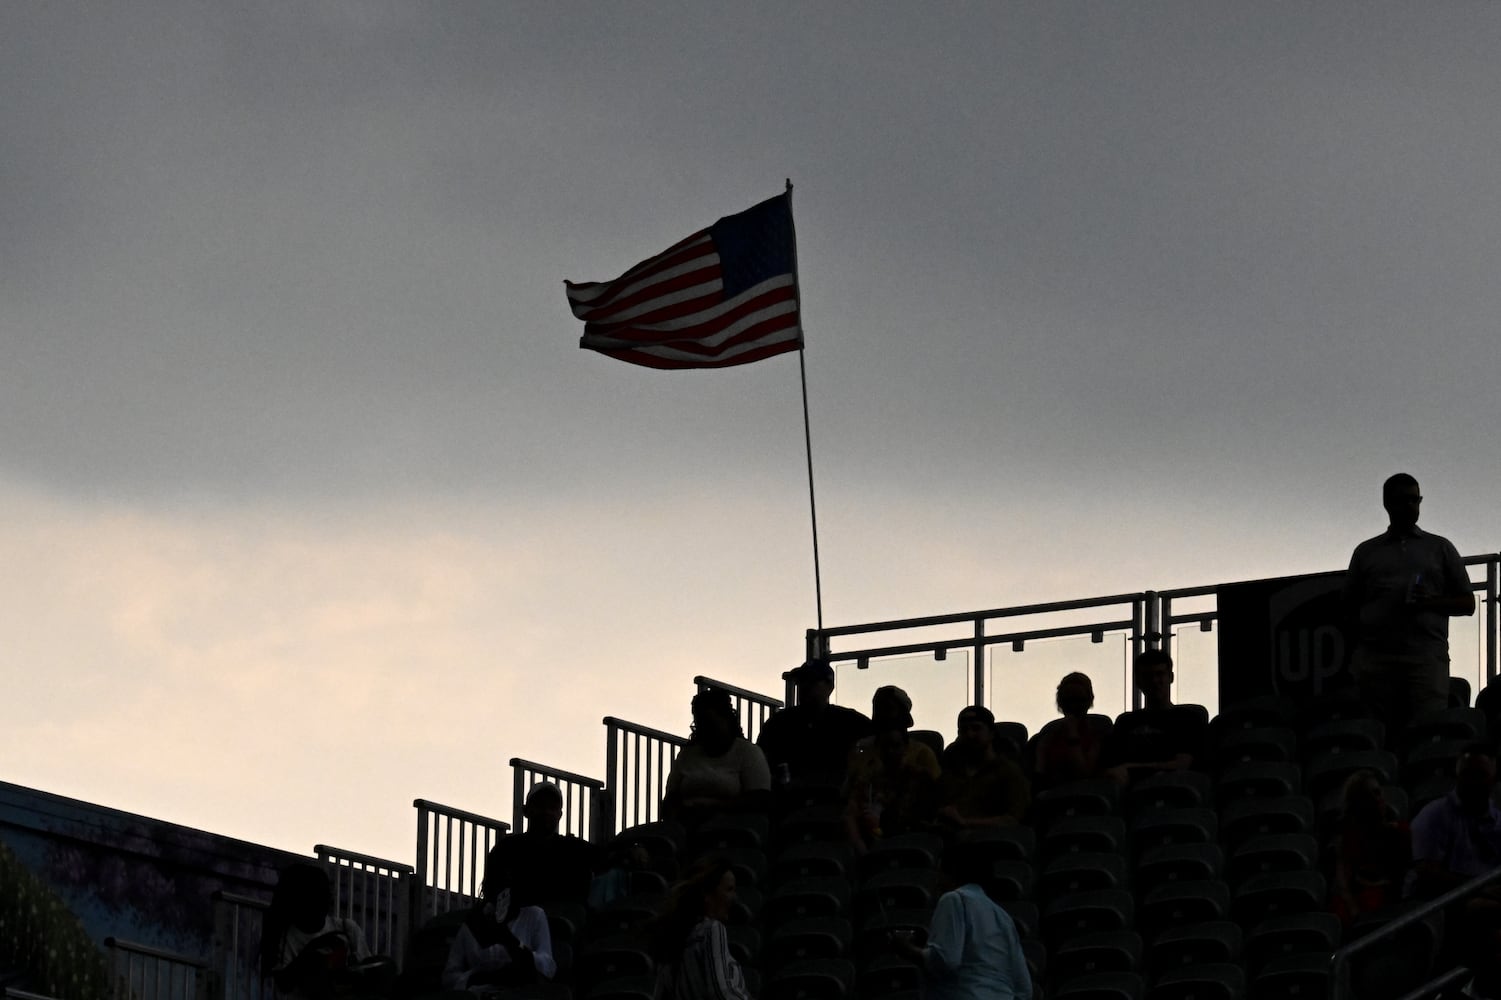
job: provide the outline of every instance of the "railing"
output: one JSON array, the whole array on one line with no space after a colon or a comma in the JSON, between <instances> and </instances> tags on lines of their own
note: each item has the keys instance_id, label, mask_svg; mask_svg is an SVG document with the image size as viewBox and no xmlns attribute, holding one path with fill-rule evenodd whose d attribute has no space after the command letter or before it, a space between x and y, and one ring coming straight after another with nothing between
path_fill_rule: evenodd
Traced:
<instances>
[{"instance_id":1,"label":"railing","mask_svg":"<svg viewBox=\"0 0 1501 1000\"><path fill-rule=\"evenodd\" d=\"M267 1000L274 994L270 979L263 980L260 971L260 958L264 917L268 904L262 900L221 890L213 893L215 927L211 976L219 988L213 992L225 1000Z\"/></svg>"},{"instance_id":2,"label":"railing","mask_svg":"<svg viewBox=\"0 0 1501 1000\"><path fill-rule=\"evenodd\" d=\"M108 937L104 943L110 954L112 988L111 995L117 1000L208 1000L208 962L138 943Z\"/></svg>"},{"instance_id":3,"label":"railing","mask_svg":"<svg viewBox=\"0 0 1501 1000\"><path fill-rule=\"evenodd\" d=\"M597 779L518 758L512 758L509 763L513 769L513 800L512 825L517 832L521 831L525 798L532 787L543 781L550 781L557 786L563 799L562 832L598 842L602 841L600 825L603 821L600 799L604 791L604 783Z\"/></svg>"},{"instance_id":4,"label":"railing","mask_svg":"<svg viewBox=\"0 0 1501 1000\"><path fill-rule=\"evenodd\" d=\"M41 994L8 986L0 986L0 998L7 1000L58 1000L60 999L49 995Z\"/></svg>"},{"instance_id":5,"label":"railing","mask_svg":"<svg viewBox=\"0 0 1501 1000\"><path fill-rule=\"evenodd\" d=\"M610 815L605 829L612 833L660 818L660 809L668 774L679 752L688 742L686 738L612 717L603 720L607 733L606 775L607 799Z\"/></svg>"},{"instance_id":6,"label":"railing","mask_svg":"<svg viewBox=\"0 0 1501 1000\"><path fill-rule=\"evenodd\" d=\"M746 738L754 742L769 716L784 705L783 701L764 694L755 692L703 676L695 676L694 682L699 692L712 688L726 691L731 697L733 707L739 719Z\"/></svg>"},{"instance_id":7,"label":"railing","mask_svg":"<svg viewBox=\"0 0 1501 1000\"><path fill-rule=\"evenodd\" d=\"M1352 958L1387 942L1401 931L1418 924L1453 904L1469 899L1488 887L1501 881L1501 866L1475 877L1454 889L1396 917L1369 934L1341 947L1333 953L1328 981L1328 1000L1346 1000L1351 996L1349 971ZM1411 991L1406 997L1416 998L1431 995L1438 987L1467 978L1460 969L1446 970L1431 981Z\"/></svg>"},{"instance_id":8,"label":"railing","mask_svg":"<svg viewBox=\"0 0 1501 1000\"><path fill-rule=\"evenodd\" d=\"M408 911L414 930L433 915L472 905L479 898L483 874L483 862L490 849L510 828L506 822L418 798L413 803L418 812L417 850Z\"/></svg>"},{"instance_id":9,"label":"railing","mask_svg":"<svg viewBox=\"0 0 1501 1000\"><path fill-rule=\"evenodd\" d=\"M334 915L354 921L361 929L372 954L392 957L400 970L408 934L409 883L414 873L412 866L318 844L314 849L318 858L329 865Z\"/></svg>"},{"instance_id":10,"label":"railing","mask_svg":"<svg viewBox=\"0 0 1501 1000\"><path fill-rule=\"evenodd\" d=\"M1158 610L1153 594L1142 592L1076 600L846 626L807 631L807 658L854 664L859 670L867 667L872 659L928 653L943 661L951 650L972 650L972 681L973 703L985 704L986 652L992 647L1005 644L1019 653L1028 641L1088 635L1093 642L1102 643L1107 634L1126 633L1136 650L1155 646L1158 640L1156 622L1148 618ZM885 633L898 640L881 645L839 650L832 649L831 640ZM1003 632L991 631L994 621L1027 617L1037 621L1037 627ZM794 700L793 682L788 678L786 690L788 704ZM1054 624L1061 617L1071 617L1084 619ZM918 639L910 634L921 630L928 634ZM1122 609L1109 616L1104 613L1113 609ZM954 635L958 625L962 634Z\"/></svg>"}]
</instances>

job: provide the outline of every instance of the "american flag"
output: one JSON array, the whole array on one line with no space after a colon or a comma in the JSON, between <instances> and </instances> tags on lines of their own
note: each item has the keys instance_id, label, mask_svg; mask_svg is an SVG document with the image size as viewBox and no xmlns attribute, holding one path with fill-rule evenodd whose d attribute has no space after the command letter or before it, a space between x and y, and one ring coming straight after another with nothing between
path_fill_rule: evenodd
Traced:
<instances>
[{"instance_id":1,"label":"american flag","mask_svg":"<svg viewBox=\"0 0 1501 1000\"><path fill-rule=\"evenodd\" d=\"M611 282L565 283L570 308L586 324L579 346L636 364L663 369L723 367L748 363L803 347L798 298L795 243L789 191L735 215L728 216L626 271Z\"/></svg>"}]
</instances>

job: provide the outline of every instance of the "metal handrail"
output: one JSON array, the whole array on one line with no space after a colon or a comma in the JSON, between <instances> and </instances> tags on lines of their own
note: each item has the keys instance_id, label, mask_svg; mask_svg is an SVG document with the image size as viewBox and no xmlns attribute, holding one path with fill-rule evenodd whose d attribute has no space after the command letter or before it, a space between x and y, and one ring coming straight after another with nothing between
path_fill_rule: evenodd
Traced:
<instances>
[{"instance_id":1,"label":"metal handrail","mask_svg":"<svg viewBox=\"0 0 1501 1000\"><path fill-rule=\"evenodd\" d=\"M480 862L496 841L510 830L510 823L423 799L412 802L418 813L415 874L411 881L408 908L410 926L417 927L430 916L472 903L480 895L481 883ZM434 835L446 819L441 842ZM459 823L456 852L454 832L455 821Z\"/></svg>"},{"instance_id":2,"label":"metal handrail","mask_svg":"<svg viewBox=\"0 0 1501 1000\"><path fill-rule=\"evenodd\" d=\"M395 873L410 875L414 872L413 866L407 864L326 845L320 844L314 846L314 853L322 860L337 863L341 861L355 863L371 868L380 868L387 869Z\"/></svg>"},{"instance_id":3,"label":"metal handrail","mask_svg":"<svg viewBox=\"0 0 1501 1000\"><path fill-rule=\"evenodd\" d=\"M1348 971L1351 958L1383 942L1409 927L1419 924L1434 914L1457 902L1470 898L1486 887L1501 881L1501 866L1475 877L1455 888L1393 919L1371 933L1339 948L1331 957L1328 996L1329 1000L1340 1000L1349 995Z\"/></svg>"},{"instance_id":4,"label":"metal handrail","mask_svg":"<svg viewBox=\"0 0 1501 1000\"><path fill-rule=\"evenodd\" d=\"M603 721L606 728L606 785L603 830L611 833L658 818L667 776L679 752L688 742L687 738L613 717L605 717Z\"/></svg>"},{"instance_id":5,"label":"metal handrail","mask_svg":"<svg viewBox=\"0 0 1501 1000\"><path fill-rule=\"evenodd\" d=\"M416 870L407 864L320 844L314 847L315 856L331 867L334 911L338 916L351 919L360 926L373 953L390 955L400 970L408 934L410 894L405 886Z\"/></svg>"},{"instance_id":6,"label":"metal handrail","mask_svg":"<svg viewBox=\"0 0 1501 1000\"><path fill-rule=\"evenodd\" d=\"M550 779L557 784L564 801L563 822L563 833L580 836L592 841L598 839L598 831L600 798L606 785L599 779L519 758L510 758L509 763L513 770L512 830L522 831L525 798L537 781L528 781L528 775L538 779Z\"/></svg>"},{"instance_id":7,"label":"metal handrail","mask_svg":"<svg viewBox=\"0 0 1501 1000\"><path fill-rule=\"evenodd\" d=\"M703 676L695 676L693 680L699 692L712 688L723 690L731 696L733 706L742 724L746 738L754 742L759 731L773 712L784 707L784 700Z\"/></svg>"},{"instance_id":8,"label":"metal handrail","mask_svg":"<svg viewBox=\"0 0 1501 1000\"><path fill-rule=\"evenodd\" d=\"M1044 613L1078 610L1107 605L1132 603L1145 597L1143 591L1099 597L1010 607L936 616L893 620L823 629L821 633L826 638L874 632L943 625Z\"/></svg>"}]
</instances>

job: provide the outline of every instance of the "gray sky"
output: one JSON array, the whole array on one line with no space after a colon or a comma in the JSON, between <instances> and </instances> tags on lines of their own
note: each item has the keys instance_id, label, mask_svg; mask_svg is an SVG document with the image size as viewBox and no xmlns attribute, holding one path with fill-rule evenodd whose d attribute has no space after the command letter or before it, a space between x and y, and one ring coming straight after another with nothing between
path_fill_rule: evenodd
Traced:
<instances>
[{"instance_id":1,"label":"gray sky","mask_svg":"<svg viewBox=\"0 0 1501 1000\"><path fill-rule=\"evenodd\" d=\"M651 372L580 351L561 281L601 279L794 181L828 625L1337 568L1382 523L1379 481L1401 467L1423 480L1426 523L1469 553L1495 550L1496 261L1501 258L1501 7L1487 3L608 6L471 4L34 4L0 6L0 528L11 571L0 585L1 663L19 711L0 739L3 778L293 849L319 842L408 859L414 796L506 816L513 754L600 774L605 713L682 731L696 672L773 692L815 619L796 359L713 372ZM996 681L998 714L1040 724L1059 665L1042 658ZM951 677L928 704L935 726L958 704Z\"/></svg>"}]
</instances>

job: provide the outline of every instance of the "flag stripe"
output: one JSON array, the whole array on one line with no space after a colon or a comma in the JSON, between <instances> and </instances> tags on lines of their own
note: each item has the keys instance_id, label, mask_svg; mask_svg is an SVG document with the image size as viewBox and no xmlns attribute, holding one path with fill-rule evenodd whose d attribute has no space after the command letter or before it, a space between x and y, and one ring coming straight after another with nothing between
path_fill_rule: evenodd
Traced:
<instances>
[{"instance_id":1,"label":"flag stripe","mask_svg":"<svg viewBox=\"0 0 1501 1000\"><path fill-rule=\"evenodd\" d=\"M707 231L702 231L664 252L639 263L624 274L610 282L575 283L565 282L570 303L583 306L604 304L628 286L633 286L653 275L708 253L714 253L712 241Z\"/></svg>"},{"instance_id":2,"label":"flag stripe","mask_svg":"<svg viewBox=\"0 0 1501 1000\"><path fill-rule=\"evenodd\" d=\"M598 301L587 304L570 303L575 316L586 321L600 319L613 312L650 300L659 291L683 286L679 279L695 275L702 281L718 280L723 276L719 257L712 246L694 250L691 258L676 261L661 269L644 276L640 280L613 290Z\"/></svg>"},{"instance_id":3,"label":"flag stripe","mask_svg":"<svg viewBox=\"0 0 1501 1000\"><path fill-rule=\"evenodd\" d=\"M787 339L776 339L771 342L750 347L741 352L708 359L699 356L670 354L654 349L650 352L639 350L604 350L599 353L624 361L646 367L671 370L679 369L718 368L751 363L766 358L800 349L802 345L801 337Z\"/></svg>"},{"instance_id":4,"label":"flag stripe","mask_svg":"<svg viewBox=\"0 0 1501 1000\"><path fill-rule=\"evenodd\" d=\"M586 315L579 317L588 322L622 322L641 319L665 310L675 315L683 313L684 304L705 300L699 308L723 300L722 271L716 256L710 264L665 279L602 308L588 310Z\"/></svg>"},{"instance_id":5,"label":"flag stripe","mask_svg":"<svg viewBox=\"0 0 1501 1000\"><path fill-rule=\"evenodd\" d=\"M710 328L696 327L686 337L682 332L667 328L632 325L591 327L587 325L581 345L587 348L603 345L613 347L638 347L695 341L711 348L726 342L750 326L767 319L790 317L791 324L798 322L798 305L790 289L774 289L743 304L741 308L714 321Z\"/></svg>"}]
</instances>

